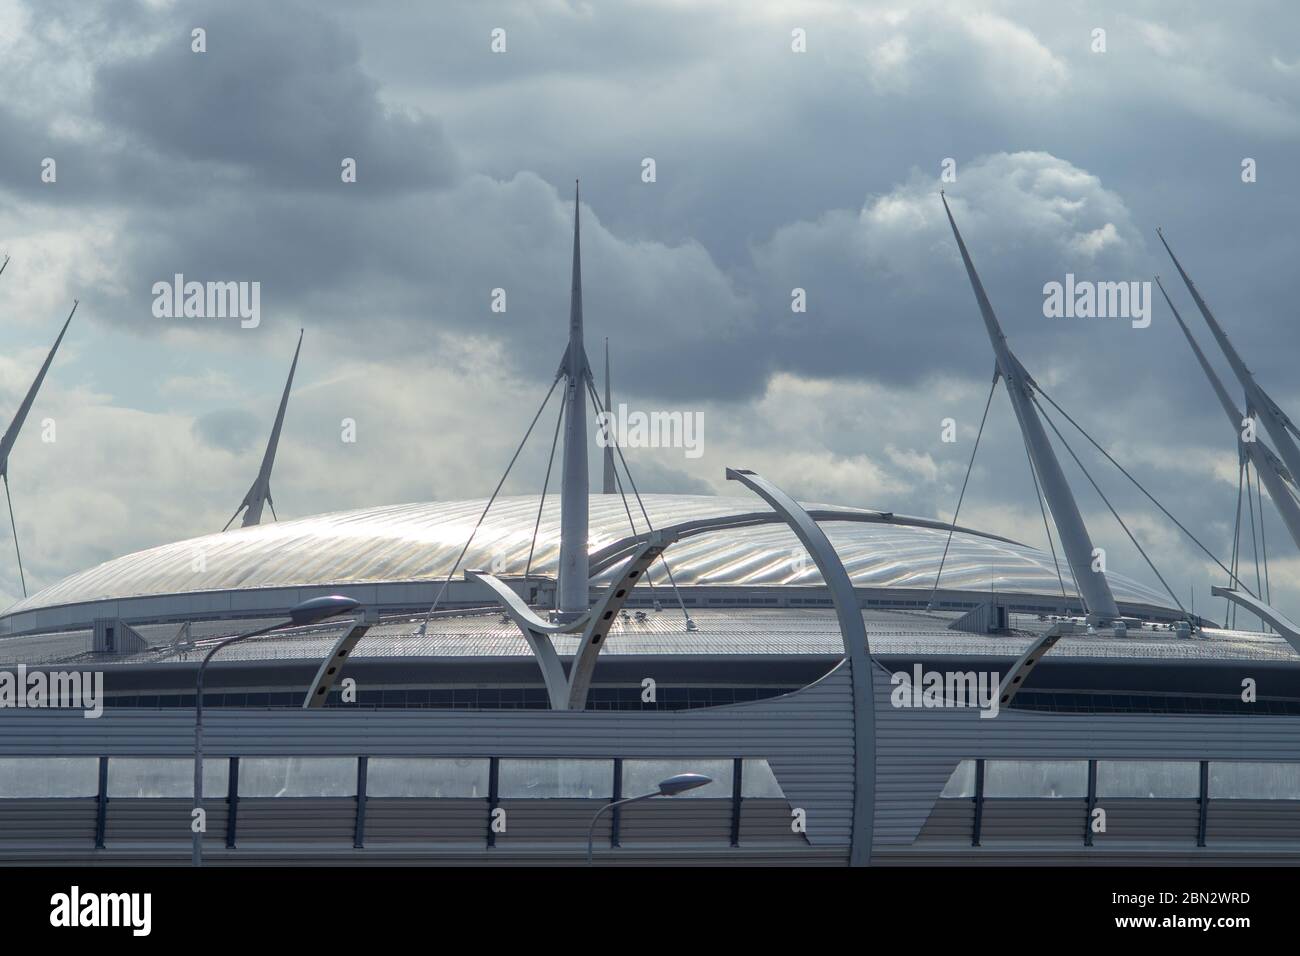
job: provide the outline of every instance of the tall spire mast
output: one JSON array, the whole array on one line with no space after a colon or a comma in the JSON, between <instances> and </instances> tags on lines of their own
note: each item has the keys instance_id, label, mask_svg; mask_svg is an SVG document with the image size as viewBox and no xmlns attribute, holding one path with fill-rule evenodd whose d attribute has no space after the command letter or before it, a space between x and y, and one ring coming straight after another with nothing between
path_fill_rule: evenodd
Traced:
<instances>
[{"instance_id":1,"label":"tall spire mast","mask_svg":"<svg viewBox=\"0 0 1300 956\"><path fill-rule=\"evenodd\" d=\"M275 517L274 506L269 484L301 346L303 333L300 328L300 335L269 440L259 471L252 485L226 527L230 525L241 509L247 508L241 526L246 527L259 524L264 506L269 505Z\"/></svg>"},{"instance_id":2,"label":"tall spire mast","mask_svg":"<svg viewBox=\"0 0 1300 956\"><path fill-rule=\"evenodd\" d=\"M587 612L589 601L588 524L589 490L586 402L585 388L590 379L590 371L584 347L580 255L579 199L578 186L575 180L575 204L569 339L565 357L559 373L565 376L564 439L561 498L561 538L558 580L557 610L563 615L576 615Z\"/></svg>"},{"instance_id":3,"label":"tall spire mast","mask_svg":"<svg viewBox=\"0 0 1300 956\"><path fill-rule=\"evenodd\" d=\"M31 408L79 303L74 301L74 305L46 358L33 381L9 426L0 438L0 476L7 477L9 455Z\"/></svg>"},{"instance_id":4,"label":"tall spire mast","mask_svg":"<svg viewBox=\"0 0 1300 956\"><path fill-rule=\"evenodd\" d=\"M1293 481L1300 480L1300 450L1293 437L1295 426L1259 384L1227 337L1214 315L1170 248L1161 230L1157 228L1157 233L1195 302L1246 394L1248 415L1259 414L1282 459L1293 477Z\"/></svg>"},{"instance_id":5,"label":"tall spire mast","mask_svg":"<svg viewBox=\"0 0 1300 956\"><path fill-rule=\"evenodd\" d=\"M1243 415L1229 394L1170 299L1158 276L1157 284L1212 387L1229 421L1230 426L1237 437L1239 452L1248 458L1273 501L1292 539L1300 548L1300 507L1282 477L1282 465L1262 441L1244 441L1241 437Z\"/></svg>"},{"instance_id":6,"label":"tall spire mast","mask_svg":"<svg viewBox=\"0 0 1300 956\"><path fill-rule=\"evenodd\" d=\"M617 486L614 457L613 436L607 434L603 455L603 478L602 493L607 494L617 494ZM608 427L612 427L613 418L609 348L609 339L605 338L605 386L604 405Z\"/></svg>"},{"instance_id":7,"label":"tall spire mast","mask_svg":"<svg viewBox=\"0 0 1300 956\"><path fill-rule=\"evenodd\" d=\"M1093 544L1057 458L1051 446L1030 396L1032 380L1010 349L946 201L940 194L995 354L998 372L1004 380L1032 464L1047 502L1091 624L1104 624L1118 619L1120 615L1104 572L1092 570Z\"/></svg>"},{"instance_id":8,"label":"tall spire mast","mask_svg":"<svg viewBox=\"0 0 1300 956\"><path fill-rule=\"evenodd\" d=\"M8 474L9 457L15 443L66 332L79 303L74 299L74 305L48 354L8 427L0 438L0 478L4 482L20 575L20 580L24 596L26 596L25 580L12 505L9 495ZM0 263L0 273L5 266ZM6 256L5 265L9 261Z\"/></svg>"}]
</instances>

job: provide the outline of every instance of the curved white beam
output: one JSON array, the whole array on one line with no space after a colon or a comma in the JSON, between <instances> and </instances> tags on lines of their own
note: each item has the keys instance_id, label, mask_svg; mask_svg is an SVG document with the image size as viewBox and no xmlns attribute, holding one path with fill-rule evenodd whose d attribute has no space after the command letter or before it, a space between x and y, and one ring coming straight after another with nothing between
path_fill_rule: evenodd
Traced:
<instances>
[{"instance_id":1,"label":"curved white beam","mask_svg":"<svg viewBox=\"0 0 1300 956\"><path fill-rule=\"evenodd\" d=\"M815 522L877 523L896 526L925 528L943 531L953 530L957 532L1021 547L1026 547L1023 543L1011 538L937 520L896 515L891 512L867 511L859 509L805 509ZM738 514L696 519L660 528L658 532L667 540L674 541L713 531L780 523L785 523L780 515L769 512L745 512ZM622 560L655 532L645 532L626 536L590 554L590 573L595 576Z\"/></svg>"},{"instance_id":2,"label":"curved white beam","mask_svg":"<svg viewBox=\"0 0 1300 956\"><path fill-rule=\"evenodd\" d=\"M590 616L590 611L572 622L551 623L538 616L516 592L497 576L478 569L467 569L464 573L464 579L478 581L488 586L494 593L506 612L522 626L543 634L555 634L572 633L582 629Z\"/></svg>"},{"instance_id":3,"label":"curved white beam","mask_svg":"<svg viewBox=\"0 0 1300 956\"><path fill-rule=\"evenodd\" d=\"M568 709L568 682L562 665L549 635L568 631L585 622L587 615L571 624L551 625L537 616L509 586L491 574L467 568L465 575L466 580L476 580L490 587L501 604L504 611L520 629L539 665L552 709Z\"/></svg>"},{"instance_id":4,"label":"curved white beam","mask_svg":"<svg viewBox=\"0 0 1300 956\"><path fill-rule=\"evenodd\" d=\"M302 706L305 709L319 709L325 706L330 692L342 676L342 669L347 657L370 628L369 624L356 622L340 637L318 669L311 686L305 695Z\"/></svg>"},{"instance_id":5,"label":"curved white beam","mask_svg":"<svg viewBox=\"0 0 1300 956\"><path fill-rule=\"evenodd\" d=\"M1273 626L1278 633L1300 654L1300 626L1269 605L1242 591L1222 586L1212 586L1211 593L1215 596L1221 596L1247 609Z\"/></svg>"},{"instance_id":6,"label":"curved white beam","mask_svg":"<svg viewBox=\"0 0 1300 956\"><path fill-rule=\"evenodd\" d=\"M617 579L606 590L603 597L592 612L570 669L569 682L568 709L584 710L596 661L610 628L641 575L660 555L669 542L657 533L636 550Z\"/></svg>"},{"instance_id":7,"label":"curved white beam","mask_svg":"<svg viewBox=\"0 0 1300 956\"><path fill-rule=\"evenodd\" d=\"M1062 633L1049 630L1031 644L1010 669L998 688L999 710L1008 706L1012 701L1041 659L1060 639Z\"/></svg>"},{"instance_id":8,"label":"curved white beam","mask_svg":"<svg viewBox=\"0 0 1300 956\"><path fill-rule=\"evenodd\" d=\"M854 711L855 763L854 807L850 843L850 866L869 866L874 829L874 804L876 744L874 722L874 669L862 616L851 580L839 556L820 527L802 506L781 489L751 471L727 468L726 479L739 481L760 496L784 518L814 560L830 592L836 612L846 657L849 661Z\"/></svg>"},{"instance_id":9,"label":"curved white beam","mask_svg":"<svg viewBox=\"0 0 1300 956\"><path fill-rule=\"evenodd\" d=\"M617 579L609 586L596 606L571 622L551 624L541 619L514 590L497 577L479 570L466 570L465 579L482 582L491 589L505 612L520 629L538 661L553 709L584 710L597 659L614 620L626 602L639 578L672 541L656 533L651 539L641 544L628 561ZM580 630L582 634L567 676L550 638L551 634L570 633Z\"/></svg>"}]
</instances>

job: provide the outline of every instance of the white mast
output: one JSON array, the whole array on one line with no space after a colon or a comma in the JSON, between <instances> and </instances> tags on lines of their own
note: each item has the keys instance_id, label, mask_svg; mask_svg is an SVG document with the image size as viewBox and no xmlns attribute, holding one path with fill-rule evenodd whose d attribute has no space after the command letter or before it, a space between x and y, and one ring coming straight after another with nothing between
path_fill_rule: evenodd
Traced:
<instances>
[{"instance_id":1,"label":"white mast","mask_svg":"<svg viewBox=\"0 0 1300 956\"><path fill-rule=\"evenodd\" d=\"M1295 543L1300 547L1300 508L1282 476L1283 466L1262 441L1243 441L1241 435L1243 416L1210 364L1157 277L1156 281L1178 324L1194 353L1228 418L1230 426L1237 437L1239 452L1247 457L1267 490Z\"/></svg>"},{"instance_id":2,"label":"white mast","mask_svg":"<svg viewBox=\"0 0 1300 956\"><path fill-rule=\"evenodd\" d=\"M605 386L604 405L608 427L603 456L603 476L602 493L607 494L617 494L617 486L614 457L613 412L612 405L609 348L609 340L605 338Z\"/></svg>"},{"instance_id":3,"label":"white mast","mask_svg":"<svg viewBox=\"0 0 1300 956\"><path fill-rule=\"evenodd\" d=\"M24 596L26 596L25 577L22 566L21 553L18 543L16 527L8 485L8 466L10 454L63 338L79 303L74 299L74 305L47 356L4 434L0 438L0 478L4 482L20 575L20 580ZM7 256L4 263L0 265L0 273L9 260Z\"/></svg>"},{"instance_id":4,"label":"white mast","mask_svg":"<svg viewBox=\"0 0 1300 956\"><path fill-rule=\"evenodd\" d=\"M0 438L0 477L7 479L9 455L31 408L79 303L74 302L74 306L24 398L9 426Z\"/></svg>"},{"instance_id":5,"label":"white mast","mask_svg":"<svg viewBox=\"0 0 1300 956\"><path fill-rule=\"evenodd\" d=\"M565 376L565 418L561 497L561 539L558 578L557 610L564 616L587 613L589 602L588 527L589 489L586 402L586 387L591 377L583 340L578 186L575 180L575 206L569 339L567 349L558 374Z\"/></svg>"},{"instance_id":6,"label":"white mast","mask_svg":"<svg viewBox=\"0 0 1300 956\"><path fill-rule=\"evenodd\" d=\"M1247 401L1247 415L1258 413L1292 477L1293 484L1300 476L1300 449L1294 441L1295 426L1257 382L1232 344L1206 303L1164 239L1162 231L1157 228L1157 233L1189 291L1245 392Z\"/></svg>"},{"instance_id":7,"label":"white mast","mask_svg":"<svg viewBox=\"0 0 1300 956\"><path fill-rule=\"evenodd\" d=\"M302 341L302 329L300 335L269 440L259 471L252 485L226 525L226 529L242 509L247 508L241 526L246 527L259 524L264 506L270 505L274 517L274 506L269 484Z\"/></svg>"},{"instance_id":8,"label":"white mast","mask_svg":"<svg viewBox=\"0 0 1300 956\"><path fill-rule=\"evenodd\" d=\"M1031 378L1010 349L942 192L941 197L996 356L998 372L1004 380L1027 450L1059 535L1090 624L1107 624L1119 619L1120 615L1104 572L1091 570L1095 549L1056 456L1047 437L1030 396Z\"/></svg>"}]
</instances>

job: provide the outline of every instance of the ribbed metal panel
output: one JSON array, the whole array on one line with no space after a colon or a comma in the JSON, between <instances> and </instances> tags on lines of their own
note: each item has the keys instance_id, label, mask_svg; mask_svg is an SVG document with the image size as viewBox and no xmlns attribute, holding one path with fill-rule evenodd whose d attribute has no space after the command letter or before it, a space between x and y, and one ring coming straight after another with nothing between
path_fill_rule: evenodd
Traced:
<instances>
[{"instance_id":1,"label":"ribbed metal panel","mask_svg":"<svg viewBox=\"0 0 1300 956\"><path fill-rule=\"evenodd\" d=\"M1140 843L1168 843L1190 848L1196 845L1199 817L1199 803L1193 799L1101 798L1096 804L1106 811L1106 832L1092 834L1097 845L1122 844L1130 846Z\"/></svg>"},{"instance_id":2,"label":"ribbed metal panel","mask_svg":"<svg viewBox=\"0 0 1300 956\"><path fill-rule=\"evenodd\" d=\"M939 800L935 805L917 839L917 844L948 843L971 846L975 811L973 798L949 798Z\"/></svg>"},{"instance_id":3,"label":"ribbed metal panel","mask_svg":"<svg viewBox=\"0 0 1300 956\"><path fill-rule=\"evenodd\" d=\"M1103 800L1110 830L1093 848L1081 845L1086 808L1082 800L987 800L981 849L938 838L963 823L970 801L935 802L961 758L1300 761L1300 717L1093 715L1009 711L989 720L966 708L912 709L891 706L889 679L877 673L877 863L919 860L962 862L1044 862L1043 851L1006 843L1051 843L1049 861L1291 860L1300 857L1300 803L1215 800L1210 805L1209 847L1180 849L1176 834L1186 827L1196 801ZM618 860L843 862L849 834L853 778L852 730L847 669L842 665L821 681L787 697L727 707L674 712L368 711L213 711L207 721L209 755L272 755L656 758L767 758L787 796L786 808L772 808L771 832L787 826L790 807L807 811L808 842L745 848L746 810L742 810L742 847L709 847L714 835L728 843L731 805L720 800L715 821L708 800L657 801L655 809L681 813L680 826L701 828L701 843L656 851L650 805L628 807L623 816L623 851L602 851ZM464 840L464 859L571 862L581 849L572 834L586 823L577 812L561 820L544 808L511 812L502 844L490 851L474 843L486 829L486 802L377 800L369 801L365 858L388 861L462 859L452 844ZM192 751L192 716L182 711L111 711L94 721L76 712L30 710L0 714L0 756L77 755L188 756ZM356 801L349 798L240 800L238 849L230 859L352 859ZM2 858L52 861L94 844L95 800L0 801ZM105 853L124 859L150 852L121 842L131 801L111 800ZM421 803L447 818L420 823ZM535 827L539 841L527 843L513 829ZM547 849L549 831L566 846ZM425 841L447 847L432 854ZM209 817L209 833L221 830Z\"/></svg>"},{"instance_id":4,"label":"ribbed metal panel","mask_svg":"<svg viewBox=\"0 0 1300 956\"><path fill-rule=\"evenodd\" d=\"M889 701L889 679L877 679L877 761L878 781L875 845L878 849L914 842L958 760L969 758L1048 759L1247 760L1300 761L1300 717L1234 715L1192 716L1137 714L1110 715L1007 711L989 720L970 708L895 708Z\"/></svg>"},{"instance_id":5,"label":"ribbed metal panel","mask_svg":"<svg viewBox=\"0 0 1300 956\"><path fill-rule=\"evenodd\" d=\"M139 845L164 843L172 845L182 857L189 858L192 837L191 824L192 801L188 799L164 798L111 798L108 803L104 846L115 848ZM203 805L206 811L205 850L224 846L228 814L225 800L205 799Z\"/></svg>"},{"instance_id":6,"label":"ribbed metal panel","mask_svg":"<svg viewBox=\"0 0 1300 956\"><path fill-rule=\"evenodd\" d=\"M767 798L746 798L742 801L739 840L741 846L781 844L795 847L808 845L807 838L792 829L793 820L789 803L785 799Z\"/></svg>"},{"instance_id":7,"label":"ribbed metal panel","mask_svg":"<svg viewBox=\"0 0 1300 956\"><path fill-rule=\"evenodd\" d=\"M47 845L54 847L61 845L92 847L95 838L97 814L97 801L92 798L55 798L51 799L0 799L0 855L7 855L10 844Z\"/></svg>"},{"instance_id":8,"label":"ribbed metal panel","mask_svg":"<svg viewBox=\"0 0 1300 956\"><path fill-rule=\"evenodd\" d=\"M238 807L237 843L241 846L260 843L316 843L353 845L356 813L356 799L347 797L317 798L241 798Z\"/></svg>"},{"instance_id":9,"label":"ribbed metal panel","mask_svg":"<svg viewBox=\"0 0 1300 956\"><path fill-rule=\"evenodd\" d=\"M851 822L853 775L853 729L847 668L842 666L811 686L781 698L716 708L674 712L597 712L388 710L257 711L217 709L205 715L205 751L210 757L280 755L663 758L689 763L692 758L767 758L790 804L807 812L808 843L846 853ZM189 756L193 751L193 718L188 712L113 710L96 720L85 720L78 711L8 711L0 719L0 756L39 755ZM241 798L238 811L239 847L258 841L353 842L355 801L347 798L316 800ZM721 844L730 843L730 800L726 800L699 834L706 844L714 828ZM533 812L506 800L508 827L500 842L508 844ZM372 800L367 805L367 845L383 824L384 801ZM624 841L635 838L636 815L625 817ZM709 805L714 801L695 799L675 802L671 808ZM683 818L682 824L693 828L700 822ZM589 813L580 828L583 844Z\"/></svg>"},{"instance_id":10,"label":"ribbed metal panel","mask_svg":"<svg viewBox=\"0 0 1300 956\"><path fill-rule=\"evenodd\" d=\"M1087 803L1081 799L1036 799L988 798L984 803L981 833L981 844L989 846L1008 841L1041 845L1057 843L1081 843Z\"/></svg>"},{"instance_id":11,"label":"ribbed metal panel","mask_svg":"<svg viewBox=\"0 0 1300 956\"><path fill-rule=\"evenodd\" d=\"M486 799L461 799L379 798L369 797L366 804L365 843L367 848L381 848L391 844L442 846L453 845L484 847L488 823L488 805Z\"/></svg>"},{"instance_id":12,"label":"ribbed metal panel","mask_svg":"<svg viewBox=\"0 0 1300 956\"><path fill-rule=\"evenodd\" d=\"M1300 841L1300 801L1260 800L1210 800L1207 819L1207 843L1249 843L1291 841Z\"/></svg>"},{"instance_id":13,"label":"ribbed metal panel","mask_svg":"<svg viewBox=\"0 0 1300 956\"><path fill-rule=\"evenodd\" d=\"M682 799L662 801L653 806L649 803L626 806L622 812L620 835L621 845L630 847L654 843L670 843L686 845L712 844L722 846L729 846L732 805L731 799Z\"/></svg>"},{"instance_id":14,"label":"ribbed metal panel","mask_svg":"<svg viewBox=\"0 0 1300 956\"><path fill-rule=\"evenodd\" d=\"M496 847L503 849L513 849L520 845L543 844L560 844L571 847L580 841L584 847L589 826L595 813L609 801L605 799L502 799L499 805L505 812L506 830L496 835ZM611 815L606 811L597 823L593 839L600 845L609 846Z\"/></svg>"}]
</instances>

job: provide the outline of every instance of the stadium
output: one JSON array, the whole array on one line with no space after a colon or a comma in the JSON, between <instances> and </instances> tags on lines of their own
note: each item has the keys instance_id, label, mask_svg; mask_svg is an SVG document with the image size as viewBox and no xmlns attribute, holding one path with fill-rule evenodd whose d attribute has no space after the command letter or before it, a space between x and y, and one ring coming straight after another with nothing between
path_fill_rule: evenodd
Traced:
<instances>
[{"instance_id":1,"label":"stadium","mask_svg":"<svg viewBox=\"0 0 1300 956\"><path fill-rule=\"evenodd\" d=\"M571 324L558 375L562 469L558 493L386 506L262 523L293 373L286 384L262 467L243 503L244 526L115 558L29 595L0 614L0 669L25 673L102 672L104 714L92 720L75 707L0 709L0 862L15 864L810 864L1196 864L1300 862L1300 631L1235 576L1218 592L1264 623L1256 630L1218 625L1181 607L1174 596L1093 566L1089 535L1041 422L1036 385L1008 347L954 221L952 226L1056 536L1049 553L960 523L840 504L799 502L737 461L732 497L639 493L620 449L606 448L602 491L589 488L587 410L611 407L597 394L583 342L579 232L575 210ZM1290 495L1282 440L1276 454L1258 452L1258 474ZM53 349L10 431L16 433L55 354Z\"/></svg>"}]
</instances>

